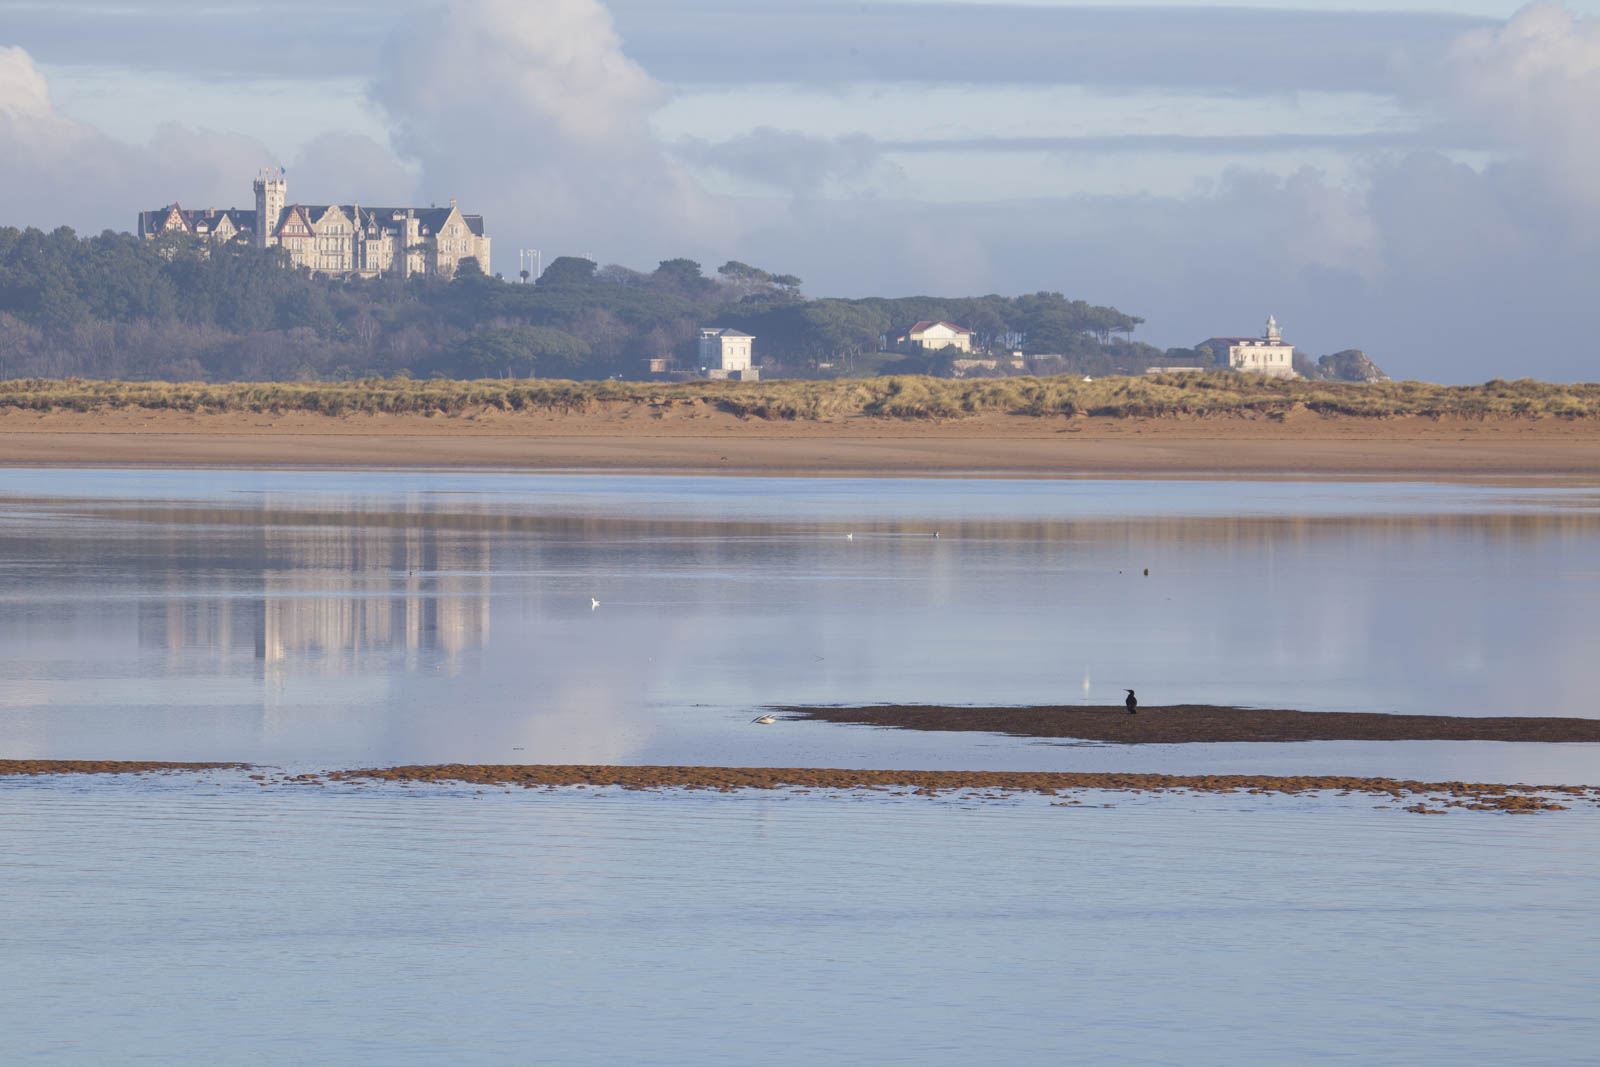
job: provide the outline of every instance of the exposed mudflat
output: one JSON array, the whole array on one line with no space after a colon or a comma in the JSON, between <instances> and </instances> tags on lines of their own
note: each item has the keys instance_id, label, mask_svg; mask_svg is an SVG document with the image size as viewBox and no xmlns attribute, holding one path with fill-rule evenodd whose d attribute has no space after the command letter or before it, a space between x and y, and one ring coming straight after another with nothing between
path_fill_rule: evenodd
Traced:
<instances>
[{"instance_id":1,"label":"exposed mudflat","mask_svg":"<svg viewBox=\"0 0 1600 1067\"><path fill-rule=\"evenodd\" d=\"M1082 804L1079 791L1298 794L1317 791L1378 796L1418 813L1436 813L1450 807L1489 811L1527 812L1563 809L1578 801L1600 804L1600 787L1420 781L1342 776L1205 775L973 771L863 770L825 768L563 765L483 765L445 764L380 768L332 772L326 777L336 781L460 782L471 784L531 787L593 787L710 789L727 792L748 789L787 789L805 791L893 790L929 796L948 791L1033 792L1066 797L1061 803Z\"/></svg>"},{"instance_id":2,"label":"exposed mudflat","mask_svg":"<svg viewBox=\"0 0 1600 1067\"><path fill-rule=\"evenodd\" d=\"M158 772L193 772L224 769L244 769L249 765L232 762L193 762L31 759L21 760L0 760L0 775L111 774L132 774Z\"/></svg>"},{"instance_id":3,"label":"exposed mudflat","mask_svg":"<svg viewBox=\"0 0 1600 1067\"><path fill-rule=\"evenodd\" d=\"M878 705L857 707L787 706L773 708L794 718L925 731L970 731L1135 744L1332 741L1482 741L1559 743L1600 742L1600 719L1537 717L1488 717L1299 711L1202 705L1142 706L1131 716L1123 706L1076 706L966 707L906 705Z\"/></svg>"},{"instance_id":4,"label":"exposed mudflat","mask_svg":"<svg viewBox=\"0 0 1600 1067\"><path fill-rule=\"evenodd\" d=\"M1024 792L1060 797L1056 804L1079 805L1087 803L1082 794L1100 792L1145 793L1181 792L1206 793L1371 795L1387 805L1422 814L1439 814L1450 808L1517 813L1560 810L1584 803L1600 806L1600 786L1446 782L1352 776L1192 775L1092 772L1035 772L630 765L437 764L292 773L277 770L247 775L253 783L265 787L325 786L331 783L398 782L456 783L487 786L713 790L723 792L784 789L798 793L880 791L927 796L959 791L983 800ZM268 770L241 763L73 760L0 760L0 775L192 773L220 770Z\"/></svg>"}]
</instances>

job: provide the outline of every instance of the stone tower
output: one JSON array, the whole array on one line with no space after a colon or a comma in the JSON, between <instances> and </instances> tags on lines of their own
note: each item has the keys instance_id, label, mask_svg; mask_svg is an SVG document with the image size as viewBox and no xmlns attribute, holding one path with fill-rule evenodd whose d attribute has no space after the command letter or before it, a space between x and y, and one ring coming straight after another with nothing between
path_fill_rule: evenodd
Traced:
<instances>
[{"instance_id":1,"label":"stone tower","mask_svg":"<svg viewBox=\"0 0 1600 1067\"><path fill-rule=\"evenodd\" d=\"M275 170L263 169L253 183L256 214L256 229L254 240L257 247L264 248L274 242L272 237L286 204L287 184L281 169Z\"/></svg>"},{"instance_id":2,"label":"stone tower","mask_svg":"<svg viewBox=\"0 0 1600 1067\"><path fill-rule=\"evenodd\" d=\"M1263 338L1272 343L1281 343L1281 329L1274 316L1269 314Z\"/></svg>"}]
</instances>

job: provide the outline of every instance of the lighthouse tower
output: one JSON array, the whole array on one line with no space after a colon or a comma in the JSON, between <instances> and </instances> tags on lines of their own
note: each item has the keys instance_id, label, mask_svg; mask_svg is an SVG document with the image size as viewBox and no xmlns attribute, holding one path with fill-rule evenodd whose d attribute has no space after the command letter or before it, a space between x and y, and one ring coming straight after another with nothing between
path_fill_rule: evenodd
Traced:
<instances>
[{"instance_id":1,"label":"lighthouse tower","mask_svg":"<svg viewBox=\"0 0 1600 1067\"><path fill-rule=\"evenodd\" d=\"M277 227L286 203L287 184L282 169L263 169L253 183L256 213L255 245L264 248L276 243L273 234Z\"/></svg>"},{"instance_id":2,"label":"lighthouse tower","mask_svg":"<svg viewBox=\"0 0 1600 1067\"><path fill-rule=\"evenodd\" d=\"M1270 314L1269 315L1263 336L1264 340L1274 344L1278 344L1282 342L1281 334L1281 330L1274 316Z\"/></svg>"}]
</instances>

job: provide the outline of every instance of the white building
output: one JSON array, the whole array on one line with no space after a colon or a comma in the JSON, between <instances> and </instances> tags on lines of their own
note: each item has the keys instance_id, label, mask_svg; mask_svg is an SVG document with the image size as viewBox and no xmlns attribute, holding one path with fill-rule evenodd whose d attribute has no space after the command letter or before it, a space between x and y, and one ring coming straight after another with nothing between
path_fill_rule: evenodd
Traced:
<instances>
[{"instance_id":1,"label":"white building","mask_svg":"<svg viewBox=\"0 0 1600 1067\"><path fill-rule=\"evenodd\" d=\"M753 336L733 329L709 327L701 329L699 339L699 365L706 378L720 379L758 380L760 370L752 365Z\"/></svg>"},{"instance_id":2,"label":"white building","mask_svg":"<svg viewBox=\"0 0 1600 1067\"><path fill-rule=\"evenodd\" d=\"M964 352L970 351L973 331L944 321L923 320L916 323L897 339L898 346L904 351L912 353L937 350L952 347Z\"/></svg>"},{"instance_id":3,"label":"white building","mask_svg":"<svg viewBox=\"0 0 1600 1067\"><path fill-rule=\"evenodd\" d=\"M1230 337L1212 337L1201 343L1212 350L1218 366L1237 371L1259 374L1272 377L1294 378L1299 376L1293 369L1293 346L1282 341L1280 328L1274 316L1269 315L1263 336L1256 338Z\"/></svg>"}]
</instances>

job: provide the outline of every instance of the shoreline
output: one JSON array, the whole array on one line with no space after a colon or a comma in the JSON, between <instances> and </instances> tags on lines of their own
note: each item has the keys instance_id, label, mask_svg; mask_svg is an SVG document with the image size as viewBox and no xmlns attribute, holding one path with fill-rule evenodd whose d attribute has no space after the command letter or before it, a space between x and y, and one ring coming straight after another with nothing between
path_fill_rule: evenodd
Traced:
<instances>
[{"instance_id":1,"label":"shoreline","mask_svg":"<svg viewBox=\"0 0 1600 1067\"><path fill-rule=\"evenodd\" d=\"M978 799L997 799L1027 793L1051 796L1053 806L1082 806L1084 792L1292 795L1321 792L1370 796L1417 814L1445 814L1450 808L1520 814L1562 810L1586 803L1600 808L1600 786L1450 782L1335 775L1156 774L1113 772L1029 772L624 765L442 764L323 771L292 774L284 771L248 775L257 786L325 786L329 784L420 783L555 789L616 787L632 791L668 789L730 793L752 790L786 790L796 793L877 792L932 797L956 791L976 791ZM209 770L270 770L239 763L169 763L144 761L0 760L0 777L20 776L200 773Z\"/></svg>"},{"instance_id":2,"label":"shoreline","mask_svg":"<svg viewBox=\"0 0 1600 1067\"><path fill-rule=\"evenodd\" d=\"M548 413L489 411L457 415L202 414L128 409L84 412L0 410L0 466L210 469L411 469L602 473L718 473L742 475L1105 478L1321 479L1518 481L1538 477L1572 485L1600 485L1600 419L1327 416L1303 411L1283 416L1134 417L977 415L962 419L922 420L859 416L813 420L768 420L709 411L669 417L640 406L620 405L600 412Z\"/></svg>"}]
</instances>

